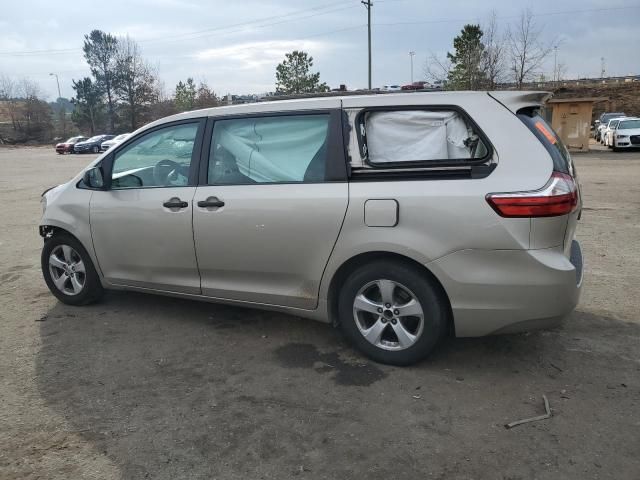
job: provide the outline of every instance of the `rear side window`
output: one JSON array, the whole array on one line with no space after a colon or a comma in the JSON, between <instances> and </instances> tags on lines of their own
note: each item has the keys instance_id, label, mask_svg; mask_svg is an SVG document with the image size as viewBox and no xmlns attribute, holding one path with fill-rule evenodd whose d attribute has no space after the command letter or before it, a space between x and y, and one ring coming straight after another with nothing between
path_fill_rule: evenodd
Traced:
<instances>
[{"instance_id":1,"label":"rear side window","mask_svg":"<svg viewBox=\"0 0 640 480\"><path fill-rule=\"evenodd\" d=\"M545 147L553 159L554 171L574 175L570 154L560 138L552 128L542 117L537 114L531 116L523 113L518 113L518 116L523 122L532 132Z\"/></svg>"},{"instance_id":2,"label":"rear side window","mask_svg":"<svg viewBox=\"0 0 640 480\"><path fill-rule=\"evenodd\" d=\"M213 130L207 179L209 184L241 184L297 182L324 182L327 160L327 141L330 116L326 114L247 118L216 121Z\"/></svg>"},{"instance_id":3,"label":"rear side window","mask_svg":"<svg viewBox=\"0 0 640 480\"><path fill-rule=\"evenodd\" d=\"M472 160L484 159L488 154L488 148L473 126L461 113L451 110L387 110L383 111L366 111L359 115L358 134L362 158L370 165L388 167L419 164L462 163Z\"/></svg>"}]
</instances>

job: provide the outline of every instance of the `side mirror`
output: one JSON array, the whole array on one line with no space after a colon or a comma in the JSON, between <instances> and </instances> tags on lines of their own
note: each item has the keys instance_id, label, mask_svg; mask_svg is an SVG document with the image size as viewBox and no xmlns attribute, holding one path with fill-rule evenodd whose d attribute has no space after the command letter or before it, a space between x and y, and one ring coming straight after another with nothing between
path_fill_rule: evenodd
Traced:
<instances>
[{"instance_id":1,"label":"side mirror","mask_svg":"<svg viewBox=\"0 0 640 480\"><path fill-rule=\"evenodd\" d=\"M83 177L83 183L88 187L92 189L104 189L104 179L102 169L101 167L94 167L85 171Z\"/></svg>"}]
</instances>

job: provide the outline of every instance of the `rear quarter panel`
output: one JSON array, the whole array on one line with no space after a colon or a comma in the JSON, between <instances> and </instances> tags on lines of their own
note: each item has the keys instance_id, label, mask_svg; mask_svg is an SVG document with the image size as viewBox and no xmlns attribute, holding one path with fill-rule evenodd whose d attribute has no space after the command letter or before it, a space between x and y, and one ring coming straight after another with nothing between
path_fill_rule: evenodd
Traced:
<instances>
[{"instance_id":1,"label":"rear quarter panel","mask_svg":"<svg viewBox=\"0 0 640 480\"><path fill-rule=\"evenodd\" d=\"M479 179L441 179L389 181L351 181L349 191L349 204L345 221L333 254L329 261L321 288L321 298L326 299L330 279L344 262L358 254L374 251L386 251L401 254L425 264L456 251L468 249L502 250L530 248L530 236L531 224L529 219L508 219L498 216L485 201L487 193L532 190L545 186L552 172L552 162L546 150L515 115L488 95L462 92L429 94L427 104L424 95L387 95L371 98L344 98L344 108L362 108L372 106L414 105L419 108L434 105L455 105L466 111L475 121L491 142L496 168L489 176ZM364 205L367 199L395 199L399 205L399 218L396 227L367 227L364 220Z\"/></svg>"}]
</instances>

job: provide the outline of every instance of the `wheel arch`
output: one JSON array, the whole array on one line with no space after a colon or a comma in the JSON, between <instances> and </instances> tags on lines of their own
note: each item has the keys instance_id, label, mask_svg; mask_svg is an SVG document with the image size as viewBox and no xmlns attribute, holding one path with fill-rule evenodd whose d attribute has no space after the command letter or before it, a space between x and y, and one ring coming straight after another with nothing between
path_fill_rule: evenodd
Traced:
<instances>
[{"instance_id":1,"label":"wheel arch","mask_svg":"<svg viewBox=\"0 0 640 480\"><path fill-rule=\"evenodd\" d=\"M45 221L39 225L39 233L45 242L53 236L63 234L68 235L80 243L89 256L102 282L103 279L103 273L95 253L92 240L89 233L82 235L82 231L75 232L71 226L65 225L57 222Z\"/></svg>"},{"instance_id":2,"label":"wheel arch","mask_svg":"<svg viewBox=\"0 0 640 480\"><path fill-rule=\"evenodd\" d=\"M408 265L426 275L436 287L440 296L447 306L448 313L447 317L449 333L455 336L455 328L451 306L448 294L439 280L426 266L415 260L407 256L397 253L385 251L371 251L357 254L343 262L335 271L329 283L327 294L327 309L331 323L335 326L339 325L338 305L339 287L344 280L354 271L361 266L373 261L382 260L387 260Z\"/></svg>"}]
</instances>

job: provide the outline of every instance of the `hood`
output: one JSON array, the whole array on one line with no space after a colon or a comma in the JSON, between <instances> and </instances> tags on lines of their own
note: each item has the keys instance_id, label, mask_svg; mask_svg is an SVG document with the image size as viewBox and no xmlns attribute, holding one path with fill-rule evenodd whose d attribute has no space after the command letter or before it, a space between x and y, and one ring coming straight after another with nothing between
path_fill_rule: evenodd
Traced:
<instances>
[{"instance_id":1,"label":"hood","mask_svg":"<svg viewBox=\"0 0 640 480\"><path fill-rule=\"evenodd\" d=\"M618 130L616 131L616 135L627 136L636 135L640 135L640 128L632 128L634 129L630 129Z\"/></svg>"}]
</instances>

